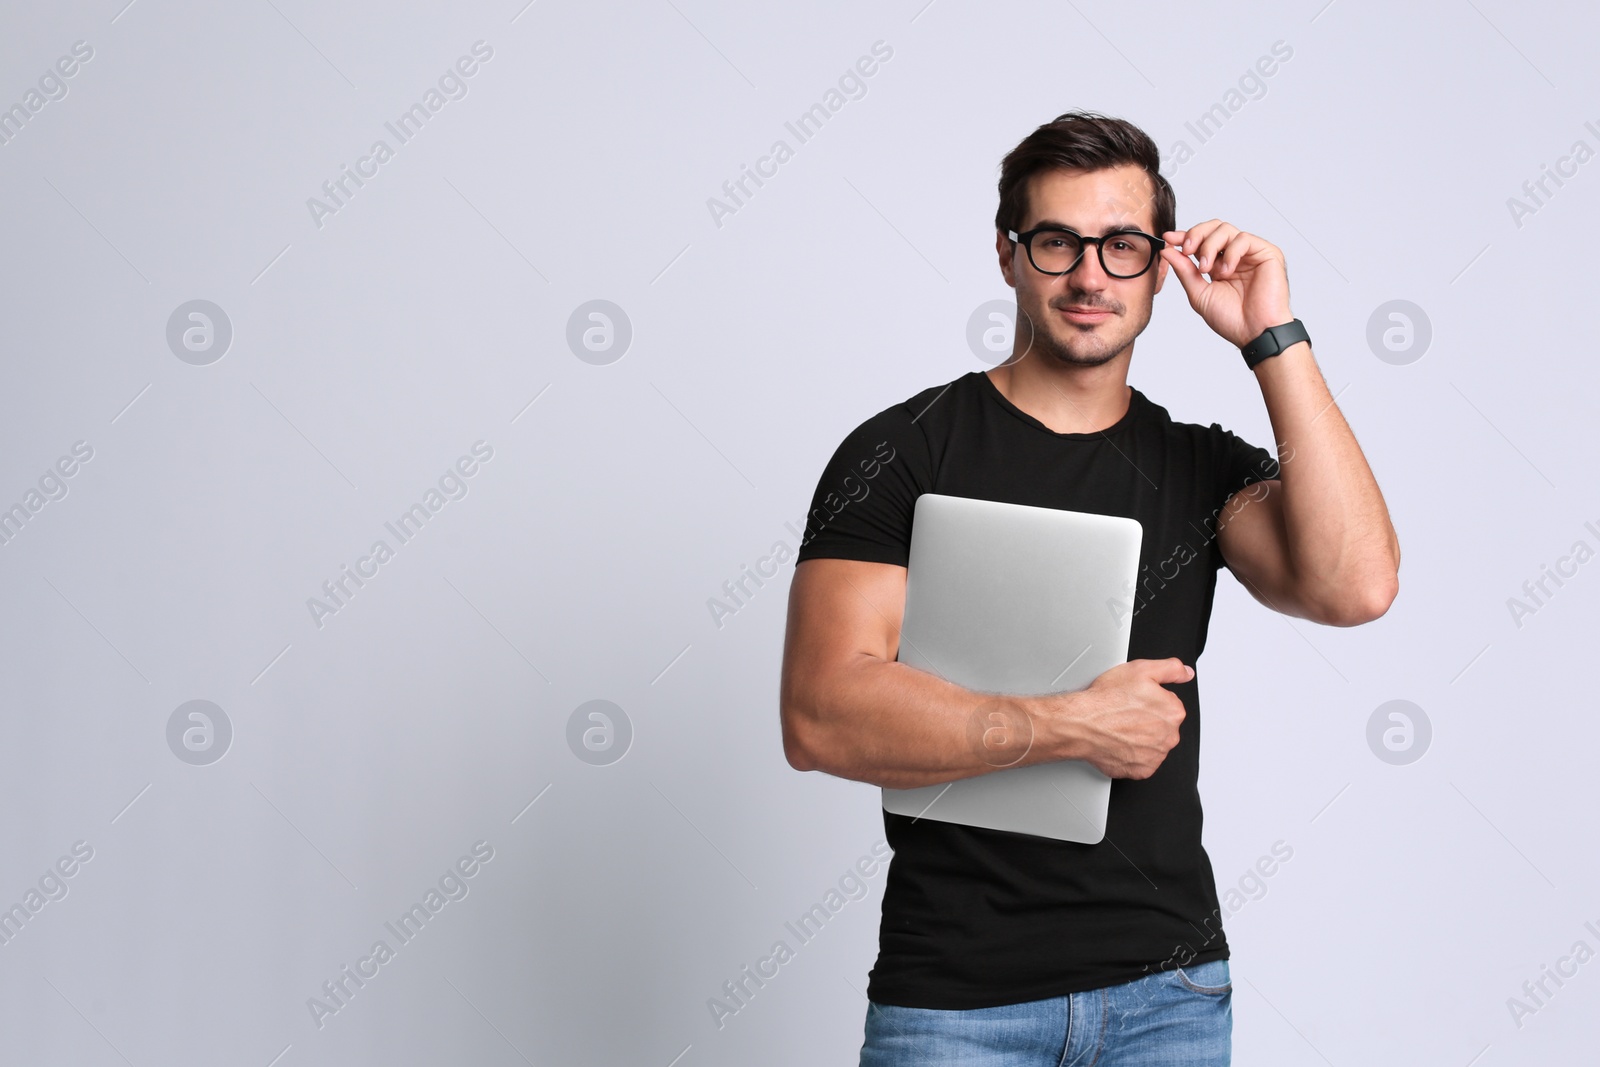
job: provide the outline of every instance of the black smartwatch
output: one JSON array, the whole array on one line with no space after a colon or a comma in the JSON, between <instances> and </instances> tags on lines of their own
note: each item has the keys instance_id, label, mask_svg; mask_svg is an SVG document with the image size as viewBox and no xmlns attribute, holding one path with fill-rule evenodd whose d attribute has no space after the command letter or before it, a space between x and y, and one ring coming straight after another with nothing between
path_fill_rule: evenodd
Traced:
<instances>
[{"instance_id":1,"label":"black smartwatch","mask_svg":"<svg viewBox=\"0 0 1600 1067\"><path fill-rule=\"evenodd\" d=\"M1263 360L1279 353L1293 344L1310 339L1302 321L1297 318L1287 323L1269 327L1260 335L1241 349L1247 368L1252 370Z\"/></svg>"}]
</instances>

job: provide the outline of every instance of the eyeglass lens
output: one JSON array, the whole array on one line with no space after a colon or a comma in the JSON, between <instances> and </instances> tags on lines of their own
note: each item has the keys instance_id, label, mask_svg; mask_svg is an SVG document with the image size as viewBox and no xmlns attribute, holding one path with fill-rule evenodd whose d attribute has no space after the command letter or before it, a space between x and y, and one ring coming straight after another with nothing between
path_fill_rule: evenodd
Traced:
<instances>
[{"instance_id":1,"label":"eyeglass lens","mask_svg":"<svg viewBox=\"0 0 1600 1067\"><path fill-rule=\"evenodd\" d=\"M1108 236L1099 245L1102 267L1110 275L1120 277L1136 276L1148 268L1154 257L1156 245L1145 235L1129 233ZM1033 237L1030 251L1035 267L1043 272L1063 273L1073 266L1083 251L1083 241L1070 231L1041 231Z\"/></svg>"}]
</instances>

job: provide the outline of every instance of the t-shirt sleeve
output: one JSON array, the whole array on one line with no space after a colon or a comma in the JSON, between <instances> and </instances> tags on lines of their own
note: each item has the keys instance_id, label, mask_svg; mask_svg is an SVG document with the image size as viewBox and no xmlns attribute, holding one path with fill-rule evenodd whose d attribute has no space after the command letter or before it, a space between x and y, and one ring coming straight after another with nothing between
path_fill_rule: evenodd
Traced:
<instances>
[{"instance_id":1,"label":"t-shirt sleeve","mask_svg":"<svg viewBox=\"0 0 1600 1067\"><path fill-rule=\"evenodd\" d=\"M1217 442L1216 487L1213 494L1212 516L1219 516L1229 497L1253 483L1280 478L1278 459L1264 448L1250 443L1215 423L1209 428ZM1224 563L1220 551L1213 557L1219 569Z\"/></svg>"},{"instance_id":2,"label":"t-shirt sleeve","mask_svg":"<svg viewBox=\"0 0 1600 1067\"><path fill-rule=\"evenodd\" d=\"M1213 423L1210 430L1218 439L1218 479L1214 506L1220 508L1230 496L1249 485L1261 481L1278 479L1280 474L1278 460L1264 448L1250 443Z\"/></svg>"},{"instance_id":3,"label":"t-shirt sleeve","mask_svg":"<svg viewBox=\"0 0 1600 1067\"><path fill-rule=\"evenodd\" d=\"M868 418L844 438L824 468L812 498L796 563L812 558L839 558L907 566L915 501L932 483L932 464L926 434L903 402Z\"/></svg>"}]
</instances>

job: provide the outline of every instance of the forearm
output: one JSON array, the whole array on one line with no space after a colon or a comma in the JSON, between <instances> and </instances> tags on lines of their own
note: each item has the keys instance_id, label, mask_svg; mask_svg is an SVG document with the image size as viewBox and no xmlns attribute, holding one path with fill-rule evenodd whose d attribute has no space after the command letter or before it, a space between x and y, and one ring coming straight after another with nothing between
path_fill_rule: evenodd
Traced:
<instances>
[{"instance_id":1,"label":"forearm","mask_svg":"<svg viewBox=\"0 0 1600 1067\"><path fill-rule=\"evenodd\" d=\"M1381 492L1360 448L1317 367L1309 344L1303 341L1260 363L1255 370L1278 444L1281 484L1281 509L1287 560L1303 598L1341 615L1361 611L1366 604L1391 599L1399 561L1399 545Z\"/></svg>"},{"instance_id":2,"label":"forearm","mask_svg":"<svg viewBox=\"0 0 1600 1067\"><path fill-rule=\"evenodd\" d=\"M791 761L797 767L891 788L913 788L971 777L1010 767L1075 757L1077 738L1072 735L1071 711L1078 694L1054 694L1047 698L1003 696L970 690L908 665L862 654L785 711L796 741ZM1050 703L1049 713L1041 715L1046 698Z\"/></svg>"}]
</instances>

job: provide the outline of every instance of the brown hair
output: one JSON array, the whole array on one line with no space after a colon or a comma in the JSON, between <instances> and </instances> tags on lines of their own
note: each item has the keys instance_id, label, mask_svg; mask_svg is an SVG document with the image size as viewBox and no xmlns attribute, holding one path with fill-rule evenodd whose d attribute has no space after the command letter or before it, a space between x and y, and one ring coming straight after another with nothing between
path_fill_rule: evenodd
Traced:
<instances>
[{"instance_id":1,"label":"brown hair","mask_svg":"<svg viewBox=\"0 0 1600 1067\"><path fill-rule=\"evenodd\" d=\"M996 226L999 231L1021 230L1027 211L1027 180L1035 173L1057 168L1095 170L1127 164L1142 167L1152 182L1155 237L1175 228L1175 195L1169 181L1159 173L1160 157L1156 143L1142 130L1128 121L1085 111L1070 111L1035 129L1002 160Z\"/></svg>"}]
</instances>

